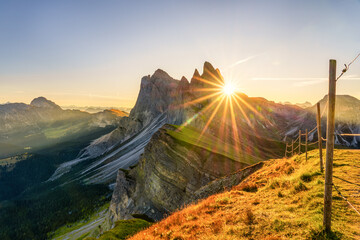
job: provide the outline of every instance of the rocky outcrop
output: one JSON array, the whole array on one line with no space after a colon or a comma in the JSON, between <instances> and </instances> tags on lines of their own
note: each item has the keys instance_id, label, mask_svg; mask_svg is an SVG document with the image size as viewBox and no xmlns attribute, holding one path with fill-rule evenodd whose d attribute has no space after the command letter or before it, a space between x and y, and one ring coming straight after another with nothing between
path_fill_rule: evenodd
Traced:
<instances>
[{"instance_id":1,"label":"rocky outcrop","mask_svg":"<svg viewBox=\"0 0 360 240\"><path fill-rule=\"evenodd\" d=\"M137 119L145 126L148 124L156 117L160 114L165 112L169 110L170 106L180 105L182 103L182 99L183 91L186 79L181 80L183 81L176 80L170 77L167 73L158 68L152 76L146 76L142 78L141 82L140 91L136 103L134 107L130 113L130 118ZM171 122L176 122L179 120L173 118Z\"/></svg>"},{"instance_id":2,"label":"rocky outcrop","mask_svg":"<svg viewBox=\"0 0 360 240\"><path fill-rule=\"evenodd\" d=\"M110 207L111 219L115 221L121 219L131 218L132 214L145 215L155 220L159 220L167 213L174 211L188 201L198 189L217 178L222 177L248 165L210 151L203 148L177 141L167 134L167 130L175 130L171 125L166 125L153 135L151 140L146 147L143 156L139 161L139 165L135 168L126 176L120 172L118 178L111 203Z\"/></svg>"},{"instance_id":3,"label":"rocky outcrop","mask_svg":"<svg viewBox=\"0 0 360 240\"><path fill-rule=\"evenodd\" d=\"M192 196L188 202L189 203L202 199L204 199L211 195L212 195L231 189L232 187L237 185L245 179L250 175L263 167L264 163L265 162L260 162L258 163L250 166L235 172L229 175L215 180L197 190Z\"/></svg>"}]
</instances>

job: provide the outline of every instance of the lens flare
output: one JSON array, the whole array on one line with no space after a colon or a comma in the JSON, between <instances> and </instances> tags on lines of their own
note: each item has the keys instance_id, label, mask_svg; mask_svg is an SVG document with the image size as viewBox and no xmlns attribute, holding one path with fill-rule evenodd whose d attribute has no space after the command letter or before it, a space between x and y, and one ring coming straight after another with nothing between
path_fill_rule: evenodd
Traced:
<instances>
[{"instance_id":1,"label":"lens flare","mask_svg":"<svg viewBox=\"0 0 360 240\"><path fill-rule=\"evenodd\" d=\"M228 96L232 96L235 92L235 87L232 83L228 82L230 83L227 83L224 85L222 90L224 94Z\"/></svg>"},{"instance_id":2,"label":"lens flare","mask_svg":"<svg viewBox=\"0 0 360 240\"><path fill-rule=\"evenodd\" d=\"M225 81L211 72L206 72L214 81L200 77L194 77L198 81L198 85L190 90L190 94L196 97L190 101L183 103L182 107L189 107L194 106L193 109L198 109L200 105L202 108L195 112L193 116L188 119L179 129L180 130L192 123L196 119L205 119L203 128L196 141L201 142L205 136L216 135L218 143L214 143L214 148L220 148L231 153L234 157L239 158L244 155L242 154L243 150L252 155L248 150L247 141L244 137L250 131L243 129L244 124L253 129L254 135L257 135L253 123L255 118L262 120L264 120L264 116L251 104L247 101L247 97L239 92L233 81ZM227 141L233 146L228 149Z\"/></svg>"}]
</instances>

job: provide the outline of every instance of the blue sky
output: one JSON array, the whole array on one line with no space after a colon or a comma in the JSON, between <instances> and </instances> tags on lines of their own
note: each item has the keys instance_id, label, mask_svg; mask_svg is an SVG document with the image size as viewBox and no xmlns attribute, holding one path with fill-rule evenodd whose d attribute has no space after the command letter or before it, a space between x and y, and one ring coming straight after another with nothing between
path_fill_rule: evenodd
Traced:
<instances>
[{"instance_id":1,"label":"blue sky","mask_svg":"<svg viewBox=\"0 0 360 240\"><path fill-rule=\"evenodd\" d=\"M190 79L195 68L201 69L204 61L209 61L222 72L226 79L236 82L239 89L250 96L259 96L276 101L303 102L307 100L314 103L325 95L327 90L328 59L337 58L340 72L342 64L351 61L360 51L360 1L351 0L337 1L156 1L99 1L89 0L67 1L20 1L0 1L0 102L29 102L34 98L41 95L49 98L61 105L132 106L136 99L139 89L141 77L152 73L159 67L178 79L184 76ZM349 94L360 98L360 61L353 64L348 74L338 85L338 94Z\"/></svg>"}]
</instances>

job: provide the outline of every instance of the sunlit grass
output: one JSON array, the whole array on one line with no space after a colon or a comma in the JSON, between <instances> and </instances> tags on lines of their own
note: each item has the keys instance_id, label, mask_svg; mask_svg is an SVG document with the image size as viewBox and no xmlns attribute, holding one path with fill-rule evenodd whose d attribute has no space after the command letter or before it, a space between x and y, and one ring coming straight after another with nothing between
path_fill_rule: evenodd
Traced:
<instances>
[{"instance_id":1,"label":"sunlit grass","mask_svg":"<svg viewBox=\"0 0 360 240\"><path fill-rule=\"evenodd\" d=\"M184 209L176 212L157 224L131 238L132 240L139 239L305 239L320 236L322 227L324 179L323 175L319 170L318 150L310 151L308 162L303 155L288 159L269 160L263 168L249 177L246 181L235 187L231 191L211 196L197 204L190 205ZM343 239L358 239L360 235L360 221L358 215L333 191L333 230L336 234L334 240L337 236ZM334 176L346 179L355 183L359 183L359 165L360 151L354 150L335 150ZM334 178L334 182L356 207L360 208L360 193L355 191L357 186ZM256 191L246 191L246 185L256 185Z\"/></svg>"},{"instance_id":2,"label":"sunlit grass","mask_svg":"<svg viewBox=\"0 0 360 240\"><path fill-rule=\"evenodd\" d=\"M178 129L174 131L172 130L167 130L167 133L171 136L176 139L196 146L201 147L215 153L220 154L236 161L240 161L249 164L253 164L261 160L255 157L243 156L241 152L238 151L234 145L225 142L221 139L207 133L202 133L198 130L190 126L184 127L174 126Z\"/></svg>"},{"instance_id":3,"label":"sunlit grass","mask_svg":"<svg viewBox=\"0 0 360 240\"><path fill-rule=\"evenodd\" d=\"M50 127L45 129L43 132L46 137L50 139L54 139L63 137L69 134L73 134L84 129L86 124L85 124L82 122L78 123L72 123L55 127Z\"/></svg>"}]
</instances>

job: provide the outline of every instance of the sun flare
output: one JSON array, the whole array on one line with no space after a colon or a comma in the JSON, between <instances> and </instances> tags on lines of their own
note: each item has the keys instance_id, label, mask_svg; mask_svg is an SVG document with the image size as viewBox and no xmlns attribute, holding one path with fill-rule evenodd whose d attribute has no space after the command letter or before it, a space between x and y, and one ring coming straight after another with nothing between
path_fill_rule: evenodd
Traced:
<instances>
[{"instance_id":1,"label":"sun flare","mask_svg":"<svg viewBox=\"0 0 360 240\"><path fill-rule=\"evenodd\" d=\"M230 96L234 94L235 92L235 87L234 85L230 83L226 83L223 87L223 89L222 90L225 95Z\"/></svg>"},{"instance_id":2,"label":"sun flare","mask_svg":"<svg viewBox=\"0 0 360 240\"><path fill-rule=\"evenodd\" d=\"M203 126L200 134L197 138L198 142L203 141L203 138L208 129L214 128L218 138L215 148L227 142L227 141L233 145L235 151L231 153L235 157L240 157L244 150L243 145L243 134L241 126L244 123L253 129L253 124L251 119L257 117L263 119L262 114L253 106L247 102L247 97L239 91L238 85L236 81L232 80L225 81L222 77L216 70L210 71L204 68L205 77L197 76L194 77L195 83L198 84L192 91L196 94L194 99L188 101L183 104L184 107L195 105L203 105L201 110L197 111L195 114L180 126L179 131L198 118L203 119L206 117L205 125ZM216 123L216 127L212 126Z\"/></svg>"}]
</instances>

